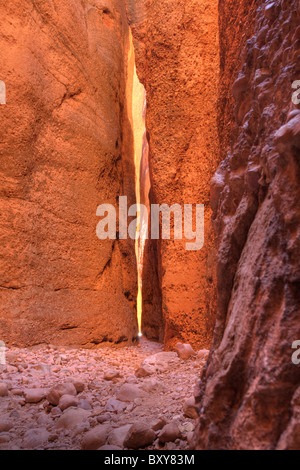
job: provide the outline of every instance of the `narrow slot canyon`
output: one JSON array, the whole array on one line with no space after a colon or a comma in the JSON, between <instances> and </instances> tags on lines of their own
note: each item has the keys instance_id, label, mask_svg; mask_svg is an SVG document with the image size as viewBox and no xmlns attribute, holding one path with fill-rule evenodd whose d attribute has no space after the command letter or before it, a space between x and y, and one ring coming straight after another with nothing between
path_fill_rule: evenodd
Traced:
<instances>
[{"instance_id":1,"label":"narrow slot canyon","mask_svg":"<svg viewBox=\"0 0 300 470\"><path fill-rule=\"evenodd\" d=\"M104 456L119 451L145 450L165 453L208 450L300 450L300 378L300 205L300 8L298 0L138 0L8 0L0 6L0 43L1 47L0 92L1 135L0 150L0 450L102 450Z\"/></svg>"},{"instance_id":2,"label":"narrow slot canyon","mask_svg":"<svg viewBox=\"0 0 300 470\"><path fill-rule=\"evenodd\" d=\"M149 193L150 189L149 166L149 147L146 132L146 92L144 86L140 83L136 72L135 57L134 58L134 71L132 101L132 124L134 140L135 183L135 189L137 209L137 234L135 244L135 250L137 266L137 280L138 284L137 303L137 310L138 332L139 336L142 337L142 315L143 309L142 284L143 276L144 254L146 239L148 236L148 213L141 212L141 204L145 205L149 211ZM131 37L133 54L134 54L133 41Z\"/></svg>"}]
</instances>

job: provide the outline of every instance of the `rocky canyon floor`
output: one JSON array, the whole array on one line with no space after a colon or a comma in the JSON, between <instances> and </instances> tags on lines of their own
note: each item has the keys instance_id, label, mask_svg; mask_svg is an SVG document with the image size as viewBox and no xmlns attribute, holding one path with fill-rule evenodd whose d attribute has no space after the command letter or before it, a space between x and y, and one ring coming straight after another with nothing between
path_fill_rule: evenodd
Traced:
<instances>
[{"instance_id":1,"label":"rocky canyon floor","mask_svg":"<svg viewBox=\"0 0 300 470\"><path fill-rule=\"evenodd\" d=\"M10 349L6 351L6 365L0 366L0 450L35 449L63 450L132 449L183 450L188 448L195 426L196 410L193 405L193 390L209 351L203 350L185 360L175 352L163 352L162 345L148 341L142 338L139 344L122 348L103 347L91 350L63 348L47 345L42 345L27 349Z\"/></svg>"}]
</instances>

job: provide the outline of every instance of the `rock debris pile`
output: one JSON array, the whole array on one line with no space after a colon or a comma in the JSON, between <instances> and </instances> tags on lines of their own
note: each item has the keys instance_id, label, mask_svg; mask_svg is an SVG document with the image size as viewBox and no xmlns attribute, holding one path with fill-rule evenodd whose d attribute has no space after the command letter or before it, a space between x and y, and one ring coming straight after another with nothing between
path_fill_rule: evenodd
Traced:
<instances>
[{"instance_id":1,"label":"rock debris pile","mask_svg":"<svg viewBox=\"0 0 300 470\"><path fill-rule=\"evenodd\" d=\"M7 364L1 367L0 378L0 449L62 449L102 450L135 449L155 449L176 450L187 449L192 438L198 412L191 391L205 363L208 351L204 350L196 353L186 345L178 345L178 352L164 352L161 345L142 339L139 345L120 349L105 347L91 350L59 348L51 345L44 345L26 349L9 349L6 354Z\"/></svg>"}]
</instances>

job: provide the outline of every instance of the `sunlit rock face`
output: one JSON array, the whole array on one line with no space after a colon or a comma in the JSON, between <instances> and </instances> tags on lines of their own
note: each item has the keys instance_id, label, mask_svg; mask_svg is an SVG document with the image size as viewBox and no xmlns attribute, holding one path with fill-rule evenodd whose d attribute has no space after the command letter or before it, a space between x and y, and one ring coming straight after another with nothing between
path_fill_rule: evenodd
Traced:
<instances>
[{"instance_id":1,"label":"sunlit rock face","mask_svg":"<svg viewBox=\"0 0 300 470\"><path fill-rule=\"evenodd\" d=\"M0 147L1 155L0 221L1 227L0 339L8 344L23 345L45 342L67 344L93 345L104 341L117 342L131 341L137 332L135 307L136 301L136 265L133 241L100 241L96 236L96 227L99 220L96 216L97 206L104 203L116 204L118 195L127 194L129 205L135 202L133 145L131 128L127 117L126 80L133 72L133 65L127 61L130 46L129 31L124 2L120 0L90 1L61 0L47 1L8 0L0 6L1 51L2 61L0 79L6 83L7 104L0 107L2 135Z\"/></svg>"},{"instance_id":2,"label":"sunlit rock face","mask_svg":"<svg viewBox=\"0 0 300 470\"><path fill-rule=\"evenodd\" d=\"M199 391L198 401L200 412L200 419L195 437L195 444L198 449L296 449L300 447L299 421L300 367L292 363L293 342L300 339L299 304L300 206L300 175L299 164L300 142L300 106L292 102L292 83L300 77L299 32L300 6L298 1L290 0L268 2L260 0L256 2L227 0L220 3L221 66L221 90L219 114L220 140L223 160L212 182L213 221L218 240L218 296L217 321L212 349Z\"/></svg>"},{"instance_id":3,"label":"sunlit rock face","mask_svg":"<svg viewBox=\"0 0 300 470\"><path fill-rule=\"evenodd\" d=\"M187 342L198 348L207 347L210 343L215 311L214 237L211 226L211 212L209 203L210 181L218 161L217 103L219 72L218 37L218 0L190 1L181 0L143 1L128 0L127 4L130 23L133 32L138 74L147 91L147 130L149 138L149 157L151 188L150 203L165 204L205 204L205 247L199 252L186 251L185 241L164 240L160 243L149 242L146 248L143 282L144 314L144 327L151 336L160 336L159 327L164 323L164 337L166 348L173 347L178 341ZM158 276L158 288L153 286Z\"/></svg>"}]
</instances>

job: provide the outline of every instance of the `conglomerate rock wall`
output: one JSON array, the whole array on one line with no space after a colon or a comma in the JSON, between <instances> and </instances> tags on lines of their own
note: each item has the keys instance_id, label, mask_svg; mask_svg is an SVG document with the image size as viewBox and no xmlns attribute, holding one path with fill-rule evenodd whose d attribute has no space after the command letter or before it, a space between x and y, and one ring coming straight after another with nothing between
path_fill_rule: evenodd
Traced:
<instances>
[{"instance_id":1,"label":"conglomerate rock wall","mask_svg":"<svg viewBox=\"0 0 300 470\"><path fill-rule=\"evenodd\" d=\"M117 204L119 195L127 195L129 205L135 202L133 142L129 116L131 92L126 84L131 83L134 63L129 62L130 36L124 1L120 0L88 1L7 0L0 5L1 80L5 81L7 92L7 105L1 105L0 221L1 235L0 252L1 268L0 291L0 340L11 345L25 346L42 343L76 344L90 346L106 341L115 343L131 341L137 334L136 307L137 278L134 242L113 240L101 241L96 237L96 227L99 219L96 215L97 206L104 203Z\"/></svg>"},{"instance_id":2,"label":"conglomerate rock wall","mask_svg":"<svg viewBox=\"0 0 300 470\"><path fill-rule=\"evenodd\" d=\"M300 245L300 107L292 85L300 76L300 3L296 0L269 1L223 0L219 4L220 22L221 87L219 107L219 133L223 159L212 181L211 196L213 223L218 240L217 275L217 320L211 352L197 392L200 415L194 441L196 449L300 449L300 366L292 362L293 342L300 339L300 274L299 267Z\"/></svg>"}]
</instances>

